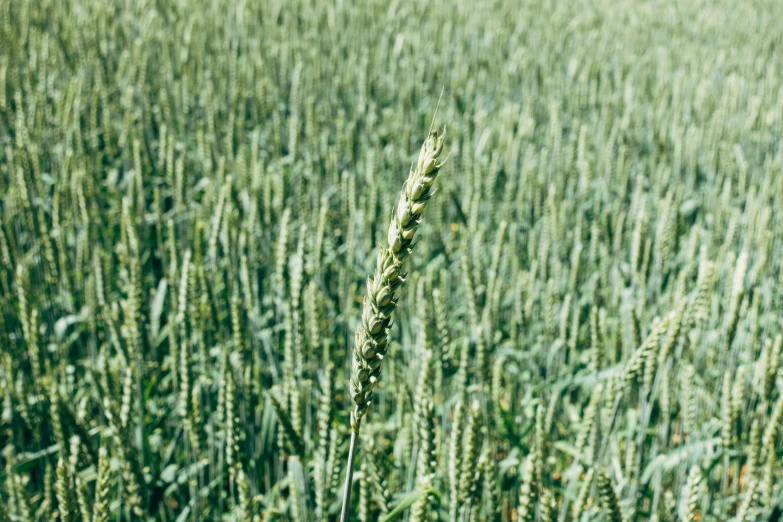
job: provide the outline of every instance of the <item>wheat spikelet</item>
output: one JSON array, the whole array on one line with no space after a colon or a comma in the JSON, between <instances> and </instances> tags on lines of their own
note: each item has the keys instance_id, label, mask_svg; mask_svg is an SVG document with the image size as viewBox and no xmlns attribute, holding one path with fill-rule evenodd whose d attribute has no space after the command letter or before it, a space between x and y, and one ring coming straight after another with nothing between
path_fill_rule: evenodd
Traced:
<instances>
[{"instance_id":1,"label":"wheat spikelet","mask_svg":"<svg viewBox=\"0 0 783 522\"><path fill-rule=\"evenodd\" d=\"M751 477L743 496L742 501L738 507L736 516L734 520L737 522L750 522L752 516L753 516L752 510L754 503L757 501L758 485L756 478Z\"/></svg>"},{"instance_id":2,"label":"wheat spikelet","mask_svg":"<svg viewBox=\"0 0 783 522\"><path fill-rule=\"evenodd\" d=\"M89 491L87 485L81 478L77 476L75 482L76 491L79 510L82 520L91 521L93 516L92 513L92 505L88 495Z\"/></svg>"},{"instance_id":3,"label":"wheat spikelet","mask_svg":"<svg viewBox=\"0 0 783 522\"><path fill-rule=\"evenodd\" d=\"M456 519L460 503L459 487L460 469L460 465L462 454L462 449L461 444L463 433L463 420L465 405L464 407L463 398L459 398L454 410L452 425L452 430L451 439L449 447L449 458L448 473L450 493L450 506L449 511L451 519Z\"/></svg>"},{"instance_id":4,"label":"wheat spikelet","mask_svg":"<svg viewBox=\"0 0 783 522\"><path fill-rule=\"evenodd\" d=\"M362 475L359 481L359 496L358 517L360 522L370 522L370 504L369 481L368 476L369 472L367 463L363 462L360 469L361 469Z\"/></svg>"},{"instance_id":5,"label":"wheat spikelet","mask_svg":"<svg viewBox=\"0 0 783 522\"><path fill-rule=\"evenodd\" d=\"M282 429L282 434L290 445L292 450L295 455L302 455L304 451L304 445L299 433L295 430L290 418L284 409L279 399L275 393L270 393L269 397L274 410L281 425Z\"/></svg>"},{"instance_id":6,"label":"wheat spikelet","mask_svg":"<svg viewBox=\"0 0 783 522\"><path fill-rule=\"evenodd\" d=\"M360 419L367 411L372 401L372 392L379 379L382 361L386 354L391 315L397 304L395 293L404 281L403 267L412 250L414 237L420 223L422 213L430 197L433 184L442 165L437 159L442 150L445 136L433 131L422 146L419 156L406 181L389 226L387 247L381 248L378 254L375 274L367 283L367 295L363 301L362 323L356 332L353 356L353 376L351 380L350 392L355 405L351 418L351 427L358 432Z\"/></svg>"},{"instance_id":7,"label":"wheat spikelet","mask_svg":"<svg viewBox=\"0 0 783 522\"><path fill-rule=\"evenodd\" d=\"M748 443L747 470L746 475L749 477L755 477L759 463L761 445L760 438L760 417L757 413L753 419L748 437Z\"/></svg>"},{"instance_id":8,"label":"wheat spikelet","mask_svg":"<svg viewBox=\"0 0 783 522\"><path fill-rule=\"evenodd\" d=\"M573 512L574 520L580 520L592 485L594 472L594 468L590 467L585 475L581 485L574 505Z\"/></svg>"},{"instance_id":9,"label":"wheat spikelet","mask_svg":"<svg viewBox=\"0 0 783 522\"><path fill-rule=\"evenodd\" d=\"M607 519L611 522L623 522L624 520L619 506L617 494L611 479L606 472L600 472L597 479L598 488L602 506L607 515Z\"/></svg>"},{"instance_id":10,"label":"wheat spikelet","mask_svg":"<svg viewBox=\"0 0 783 522\"><path fill-rule=\"evenodd\" d=\"M693 466L689 473L685 489L685 496L686 506L684 522L696 522L700 519L699 506L699 493L700 483L702 479L701 470L698 466Z\"/></svg>"},{"instance_id":11,"label":"wheat spikelet","mask_svg":"<svg viewBox=\"0 0 783 522\"><path fill-rule=\"evenodd\" d=\"M544 489L542 492L539 506L539 520L542 522L554 522L557 509L557 505L554 497L548 489Z\"/></svg>"},{"instance_id":12,"label":"wheat spikelet","mask_svg":"<svg viewBox=\"0 0 783 522\"><path fill-rule=\"evenodd\" d=\"M531 453L525 460L522 466L518 513L519 513L518 520L525 522L532 522L535 518L535 510L537 502L537 491L538 485L535 483L534 458Z\"/></svg>"},{"instance_id":13,"label":"wheat spikelet","mask_svg":"<svg viewBox=\"0 0 783 522\"><path fill-rule=\"evenodd\" d=\"M580 428L575 445L575 449L578 455L582 456L589 437L593 429L596 417L599 415L599 405L603 390L603 385L597 385L591 394L589 402L585 410ZM582 458L587 458L583 456Z\"/></svg>"},{"instance_id":14,"label":"wheat spikelet","mask_svg":"<svg viewBox=\"0 0 783 522\"><path fill-rule=\"evenodd\" d=\"M367 457L365 461L367 468L369 482L373 489L373 497L382 516L388 515L390 508L390 493L388 489L387 481L381 477L380 472L376 463L380 462L380 456L378 453L375 442L375 438L371 435L364 438L363 443L367 453Z\"/></svg>"},{"instance_id":15,"label":"wheat spikelet","mask_svg":"<svg viewBox=\"0 0 783 522\"><path fill-rule=\"evenodd\" d=\"M779 367L781 350L783 347L783 334L778 334L775 339L768 356L766 360L766 370L763 382L763 397L767 400L771 400L773 390L777 376Z\"/></svg>"},{"instance_id":16,"label":"wheat spikelet","mask_svg":"<svg viewBox=\"0 0 783 522\"><path fill-rule=\"evenodd\" d=\"M418 425L420 429L419 438L419 449L417 455L417 463L416 482L418 487L425 488L430 484L433 472L437 471L437 449L435 437L435 426L433 420L433 404L431 400L425 398L421 401ZM421 522L426 520L425 515L429 508L429 496L425 495L414 504L411 511L411 521Z\"/></svg>"},{"instance_id":17,"label":"wheat spikelet","mask_svg":"<svg viewBox=\"0 0 783 522\"><path fill-rule=\"evenodd\" d=\"M92 522L108 522L110 518L110 489L111 469L108 451L105 447L101 447L99 451L98 472L95 489L95 497L93 505L93 517Z\"/></svg>"},{"instance_id":18,"label":"wheat spikelet","mask_svg":"<svg viewBox=\"0 0 783 522\"><path fill-rule=\"evenodd\" d=\"M75 519L78 515L74 504L73 493L72 475L69 470L69 467L64 459L60 458L57 465L55 487L58 503L58 510L60 518L63 522L68 522Z\"/></svg>"}]
</instances>

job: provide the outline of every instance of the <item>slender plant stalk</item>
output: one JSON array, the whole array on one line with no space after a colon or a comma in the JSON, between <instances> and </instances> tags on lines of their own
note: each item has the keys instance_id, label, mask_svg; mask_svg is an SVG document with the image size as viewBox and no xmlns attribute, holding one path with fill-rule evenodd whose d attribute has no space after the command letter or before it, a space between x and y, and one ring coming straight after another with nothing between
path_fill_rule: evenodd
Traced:
<instances>
[{"instance_id":1,"label":"slender plant stalk","mask_svg":"<svg viewBox=\"0 0 783 522\"><path fill-rule=\"evenodd\" d=\"M357 421L356 429L352 431L349 452L345 485L343 495L343 500L341 512L340 521L348 521L350 514L351 489L353 473L353 467L358 443L359 433L359 425L361 421Z\"/></svg>"},{"instance_id":2,"label":"slender plant stalk","mask_svg":"<svg viewBox=\"0 0 783 522\"><path fill-rule=\"evenodd\" d=\"M403 186L396 210L392 215L387 237L388 245L379 250L375 274L367 283L367 294L363 300L362 321L355 334L355 345L353 353L353 374L350 384L350 392L355 405L350 418L352 432L341 518L341 522L348 522L350 514L350 492L361 417L366 414L372 401L373 390L379 379L382 360L386 355L388 336L392 314L397 305L395 293L404 282L403 267L413 248L413 240L427 202L430 198L433 184L443 163L437 160L442 151L446 132L439 134L433 130L423 144L416 162Z\"/></svg>"}]
</instances>

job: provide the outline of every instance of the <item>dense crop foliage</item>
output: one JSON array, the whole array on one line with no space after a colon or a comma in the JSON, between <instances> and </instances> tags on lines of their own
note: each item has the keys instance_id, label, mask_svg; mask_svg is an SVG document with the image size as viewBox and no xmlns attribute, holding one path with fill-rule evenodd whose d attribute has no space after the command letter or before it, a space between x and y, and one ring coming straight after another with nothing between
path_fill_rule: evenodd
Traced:
<instances>
[{"instance_id":1,"label":"dense crop foliage","mask_svg":"<svg viewBox=\"0 0 783 522\"><path fill-rule=\"evenodd\" d=\"M1 0L0 16L0 521L239 520L337 521L353 420L360 432L352 485L351 519L427 521L777 521L783 504L783 398L780 365L783 331L783 6L779 1L459 1ZM437 164L418 160L422 142L431 157L441 144L432 122L445 139Z\"/></svg>"}]
</instances>

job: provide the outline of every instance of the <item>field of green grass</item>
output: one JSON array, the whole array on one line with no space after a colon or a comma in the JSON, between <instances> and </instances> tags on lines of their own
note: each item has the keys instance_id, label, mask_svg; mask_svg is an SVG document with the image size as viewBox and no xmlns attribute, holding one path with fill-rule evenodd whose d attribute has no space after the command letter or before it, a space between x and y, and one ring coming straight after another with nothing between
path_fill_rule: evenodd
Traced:
<instances>
[{"instance_id":1,"label":"field of green grass","mask_svg":"<svg viewBox=\"0 0 783 522\"><path fill-rule=\"evenodd\" d=\"M783 509L783 2L768 0L421 0L0 0L0 522L218 521L383 522L777 522Z\"/></svg>"}]
</instances>

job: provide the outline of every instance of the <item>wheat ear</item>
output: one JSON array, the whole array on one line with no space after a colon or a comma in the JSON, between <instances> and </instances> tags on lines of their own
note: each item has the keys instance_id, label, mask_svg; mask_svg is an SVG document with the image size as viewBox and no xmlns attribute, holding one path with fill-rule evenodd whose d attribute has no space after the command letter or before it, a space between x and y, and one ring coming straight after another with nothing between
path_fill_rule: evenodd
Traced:
<instances>
[{"instance_id":1,"label":"wheat ear","mask_svg":"<svg viewBox=\"0 0 783 522\"><path fill-rule=\"evenodd\" d=\"M379 379L383 359L386 355L389 330L393 312L397 305L396 293L404 281L404 266L413 249L413 239L421 221L423 211L432 193L433 184L443 163L437 160L444 146L445 135L432 130L422 146L416 164L412 166L408 177L403 186L397 206L391 217L387 238L388 245L379 249L374 277L367 280L367 294L364 299L360 326L356 329L350 393L355 405L350 417L350 423L352 431L341 518L341 522L348 522L353 463L356 452L361 419L367 412L372 400L373 390Z\"/></svg>"}]
</instances>

